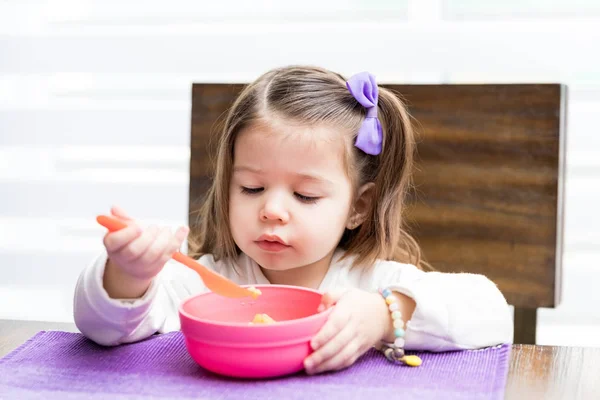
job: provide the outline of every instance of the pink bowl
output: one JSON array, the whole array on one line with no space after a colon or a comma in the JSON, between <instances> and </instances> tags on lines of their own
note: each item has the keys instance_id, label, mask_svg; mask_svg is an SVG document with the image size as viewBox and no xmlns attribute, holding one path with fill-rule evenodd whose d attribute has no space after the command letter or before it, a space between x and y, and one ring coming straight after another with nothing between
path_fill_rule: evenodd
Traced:
<instances>
[{"instance_id":1,"label":"pink bowl","mask_svg":"<svg viewBox=\"0 0 600 400\"><path fill-rule=\"evenodd\" d=\"M263 293L255 300L247 298L233 299L222 297L211 292L193 296L182 303L179 310L182 331L188 352L197 363L206 369L221 375L245 378L265 378L290 374L303 370L303 360L311 353L310 340L326 322L332 308L318 314L317 309L321 301L322 294L314 290L300 287L277 285L254 285ZM259 324L253 325L249 324L257 313L266 313L278 323L267 325Z\"/></svg>"}]
</instances>

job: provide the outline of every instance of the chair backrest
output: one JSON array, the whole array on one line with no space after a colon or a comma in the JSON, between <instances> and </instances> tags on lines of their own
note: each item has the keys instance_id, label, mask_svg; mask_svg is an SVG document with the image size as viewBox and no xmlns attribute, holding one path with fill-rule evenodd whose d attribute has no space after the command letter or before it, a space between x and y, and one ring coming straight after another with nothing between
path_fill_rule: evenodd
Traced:
<instances>
[{"instance_id":1,"label":"chair backrest","mask_svg":"<svg viewBox=\"0 0 600 400\"><path fill-rule=\"evenodd\" d=\"M407 213L411 232L422 247L425 258L437 270L448 272L468 272L485 274L497 284L511 305L521 308L555 307L559 303L562 241L562 223L565 146L564 139L565 87L557 84L519 84L483 85L383 85L396 91L403 96L416 122L415 127L420 134L414 193L409 203ZM238 84L194 84L192 102L190 200L190 214L197 209L210 182L212 171L209 146L217 134L217 121L221 119L244 85ZM189 219L193 231L195 219Z\"/></svg>"}]
</instances>

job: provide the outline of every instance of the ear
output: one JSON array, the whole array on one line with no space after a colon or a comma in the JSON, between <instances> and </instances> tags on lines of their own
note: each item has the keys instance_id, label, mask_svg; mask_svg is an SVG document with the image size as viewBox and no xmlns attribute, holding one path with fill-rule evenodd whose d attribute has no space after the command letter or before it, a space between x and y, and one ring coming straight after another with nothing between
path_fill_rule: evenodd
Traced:
<instances>
[{"instance_id":1,"label":"ear","mask_svg":"<svg viewBox=\"0 0 600 400\"><path fill-rule=\"evenodd\" d=\"M352 210L349 215L346 224L346 228L350 230L355 229L363 223L367 217L367 214L373 201L375 184L372 181L361 186L359 189L353 205Z\"/></svg>"}]
</instances>

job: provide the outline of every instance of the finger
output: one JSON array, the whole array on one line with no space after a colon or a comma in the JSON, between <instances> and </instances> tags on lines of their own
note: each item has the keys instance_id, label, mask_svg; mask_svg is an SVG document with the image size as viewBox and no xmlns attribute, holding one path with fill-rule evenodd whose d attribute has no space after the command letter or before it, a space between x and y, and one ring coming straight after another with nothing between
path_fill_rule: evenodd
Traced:
<instances>
[{"instance_id":1,"label":"finger","mask_svg":"<svg viewBox=\"0 0 600 400\"><path fill-rule=\"evenodd\" d=\"M321 302L318 308L318 312L324 311L325 310L334 305L343 296L346 291L342 290L335 290L337 291L329 292L325 293L322 297Z\"/></svg>"},{"instance_id":2,"label":"finger","mask_svg":"<svg viewBox=\"0 0 600 400\"><path fill-rule=\"evenodd\" d=\"M114 253L118 252L142 234L142 229L138 225L134 223L118 231L114 232L110 232L105 235L103 241L108 253Z\"/></svg>"},{"instance_id":3,"label":"finger","mask_svg":"<svg viewBox=\"0 0 600 400\"><path fill-rule=\"evenodd\" d=\"M166 262L172 253L167 252L172 245L173 237L172 231L168 228L161 228L153 241L144 254L142 258L143 262L150 264L158 262L162 258L164 257Z\"/></svg>"},{"instance_id":4,"label":"finger","mask_svg":"<svg viewBox=\"0 0 600 400\"><path fill-rule=\"evenodd\" d=\"M175 233L175 239L177 244L177 248L180 248L183 243L187 237L190 231L189 227L185 226L181 226L183 227L179 227Z\"/></svg>"},{"instance_id":5,"label":"finger","mask_svg":"<svg viewBox=\"0 0 600 400\"><path fill-rule=\"evenodd\" d=\"M313 373L320 373L326 371L340 370L350 366L365 352L360 349L359 341L355 340L351 340L333 356L314 368Z\"/></svg>"},{"instance_id":6,"label":"finger","mask_svg":"<svg viewBox=\"0 0 600 400\"><path fill-rule=\"evenodd\" d=\"M355 338L355 330L347 326L334 337L320 348L304 360L305 368L308 373L313 373L319 370L323 364L333 357L334 357Z\"/></svg>"},{"instance_id":7,"label":"finger","mask_svg":"<svg viewBox=\"0 0 600 400\"><path fill-rule=\"evenodd\" d=\"M148 229L144 230L140 236L125 247L119 252L121 257L130 262L138 259L147 251L154 241L159 231L158 227L154 226L150 226Z\"/></svg>"},{"instance_id":8,"label":"finger","mask_svg":"<svg viewBox=\"0 0 600 400\"><path fill-rule=\"evenodd\" d=\"M336 336L340 332L345 328L349 320L349 314L341 309L337 309L330 315L327 321L320 331L315 335L311 341L311 346L313 350L317 350Z\"/></svg>"},{"instance_id":9,"label":"finger","mask_svg":"<svg viewBox=\"0 0 600 400\"><path fill-rule=\"evenodd\" d=\"M179 227L171 239L170 244L167 250L168 254L171 255L181 249L183 243L187 237L189 233L189 228L184 226Z\"/></svg>"},{"instance_id":10,"label":"finger","mask_svg":"<svg viewBox=\"0 0 600 400\"><path fill-rule=\"evenodd\" d=\"M111 208L111 214L123 220L124 220L128 221L133 219L124 211L124 209L114 204Z\"/></svg>"}]
</instances>

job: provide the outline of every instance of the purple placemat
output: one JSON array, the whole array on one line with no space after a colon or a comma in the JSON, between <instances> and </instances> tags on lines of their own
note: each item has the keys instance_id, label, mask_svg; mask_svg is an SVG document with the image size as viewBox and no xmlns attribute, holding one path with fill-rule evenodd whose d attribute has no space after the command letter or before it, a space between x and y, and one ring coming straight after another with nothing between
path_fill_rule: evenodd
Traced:
<instances>
[{"instance_id":1,"label":"purple placemat","mask_svg":"<svg viewBox=\"0 0 600 400\"><path fill-rule=\"evenodd\" d=\"M422 353L423 365L417 369L388 363L380 353L373 350L368 352L350 368L340 372L311 376L302 373L278 379L250 381L238 380L217 376L206 371L196 364L187 353L182 335L178 332L154 336L142 342L110 348L101 347L84 338L81 334L55 331L40 332L21 346L0 360L0 399L137 399L162 398L233 399L238 400L247 398L274 399L379 399L401 398L438 399L502 399L506 382L510 345L481 350L444 353Z\"/></svg>"}]
</instances>

